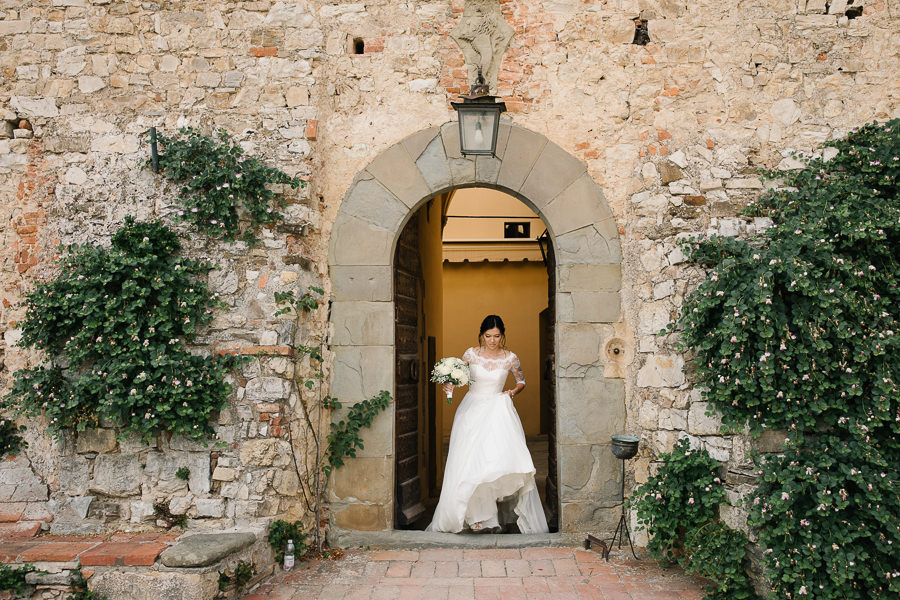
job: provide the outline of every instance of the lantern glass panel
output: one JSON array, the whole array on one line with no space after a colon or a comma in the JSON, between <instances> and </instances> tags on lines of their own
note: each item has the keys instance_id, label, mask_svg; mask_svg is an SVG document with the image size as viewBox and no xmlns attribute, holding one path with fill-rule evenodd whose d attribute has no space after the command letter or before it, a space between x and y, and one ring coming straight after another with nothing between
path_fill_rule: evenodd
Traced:
<instances>
[{"instance_id":1,"label":"lantern glass panel","mask_svg":"<svg viewBox=\"0 0 900 600\"><path fill-rule=\"evenodd\" d=\"M461 149L464 154L492 154L494 150L497 125L499 118L499 110L495 107L462 106L459 110L461 145Z\"/></svg>"}]
</instances>

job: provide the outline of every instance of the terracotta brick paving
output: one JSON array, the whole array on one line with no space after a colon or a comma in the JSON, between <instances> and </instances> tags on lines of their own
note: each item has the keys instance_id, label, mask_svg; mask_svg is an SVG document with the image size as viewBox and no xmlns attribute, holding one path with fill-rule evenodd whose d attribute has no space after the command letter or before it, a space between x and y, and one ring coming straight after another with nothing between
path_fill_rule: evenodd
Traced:
<instances>
[{"instance_id":1,"label":"terracotta brick paving","mask_svg":"<svg viewBox=\"0 0 900 600\"><path fill-rule=\"evenodd\" d=\"M602 600L701 600L705 581L686 575L680 568L664 569L653 562L628 560L614 553L608 563L597 553L577 548L525 548L521 549L432 549L417 551L348 551L342 560L299 562L292 572L280 572L246 596L242 600Z\"/></svg>"},{"instance_id":2,"label":"terracotta brick paving","mask_svg":"<svg viewBox=\"0 0 900 600\"><path fill-rule=\"evenodd\" d=\"M168 532L166 533L117 533L106 536L41 536L25 540L13 535L0 536L0 562L6 563L25 562L69 562L77 560L84 566L152 566L159 555L181 532Z\"/></svg>"}]
</instances>

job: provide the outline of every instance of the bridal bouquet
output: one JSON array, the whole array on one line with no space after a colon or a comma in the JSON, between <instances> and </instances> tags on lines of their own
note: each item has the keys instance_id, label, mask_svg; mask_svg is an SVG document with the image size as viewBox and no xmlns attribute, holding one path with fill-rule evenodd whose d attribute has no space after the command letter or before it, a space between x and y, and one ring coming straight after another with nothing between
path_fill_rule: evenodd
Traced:
<instances>
[{"instance_id":1,"label":"bridal bouquet","mask_svg":"<svg viewBox=\"0 0 900 600\"><path fill-rule=\"evenodd\" d=\"M445 384L443 383L450 383L456 386L468 385L470 381L469 367L467 363L460 358L450 357L439 359L432 370L430 382ZM447 394L447 400L449 404L452 399L452 392Z\"/></svg>"}]
</instances>

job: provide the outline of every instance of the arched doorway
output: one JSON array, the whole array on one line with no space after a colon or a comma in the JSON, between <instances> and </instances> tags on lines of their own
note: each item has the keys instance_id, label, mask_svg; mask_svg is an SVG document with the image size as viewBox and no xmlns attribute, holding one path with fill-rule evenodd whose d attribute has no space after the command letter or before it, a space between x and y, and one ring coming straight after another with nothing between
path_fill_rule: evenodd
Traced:
<instances>
[{"instance_id":1,"label":"arched doorway","mask_svg":"<svg viewBox=\"0 0 900 600\"><path fill-rule=\"evenodd\" d=\"M615 336L612 324L621 320L621 253L616 223L598 186L587 173L586 166L540 134L510 124L501 125L496 156L463 157L460 153L456 122L415 133L384 151L355 178L340 208L331 234L329 260L331 281L334 365L331 379L332 393L348 405L395 387L395 361L393 265L399 234L421 203L460 186L495 188L520 199L546 222L555 256L555 354L554 377L557 399L555 448L558 466L560 531L603 531L613 528L618 515L612 506L619 500L620 470L609 450L610 436L624 426L624 385L620 375L608 375L606 346ZM330 496L334 527L355 530L382 530L394 527L395 487L395 408L393 404L364 434L365 450L334 474Z\"/></svg>"},{"instance_id":2,"label":"arched doorway","mask_svg":"<svg viewBox=\"0 0 900 600\"><path fill-rule=\"evenodd\" d=\"M480 321L486 314L500 314L506 323L508 347L517 352L528 385L514 401L536 469L536 480L552 532L557 530L558 503L555 446L555 409L553 368L554 284L555 271L552 246L544 243L546 229L541 218L518 199L492 188L466 187L441 194L419 207L400 233L394 257L395 353L395 529L422 529L429 523L441 492L451 426L465 390L459 392L452 403L445 402L439 388L428 381L429 370L439 356L461 356L464 349L475 344Z\"/></svg>"}]
</instances>

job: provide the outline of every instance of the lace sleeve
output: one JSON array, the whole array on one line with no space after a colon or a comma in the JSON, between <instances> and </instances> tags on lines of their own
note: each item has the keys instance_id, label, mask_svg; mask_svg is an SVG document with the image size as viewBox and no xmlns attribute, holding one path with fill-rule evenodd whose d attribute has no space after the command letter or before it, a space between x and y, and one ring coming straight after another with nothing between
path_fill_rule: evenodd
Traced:
<instances>
[{"instance_id":1,"label":"lace sleeve","mask_svg":"<svg viewBox=\"0 0 900 600\"><path fill-rule=\"evenodd\" d=\"M470 364L473 363L476 357L473 348L469 347L463 354L461 358L464 361Z\"/></svg>"},{"instance_id":2,"label":"lace sleeve","mask_svg":"<svg viewBox=\"0 0 900 600\"><path fill-rule=\"evenodd\" d=\"M514 377L517 384L525 385L525 379L524 375L519 358L516 354L512 353L511 360L511 365L510 370Z\"/></svg>"}]
</instances>

